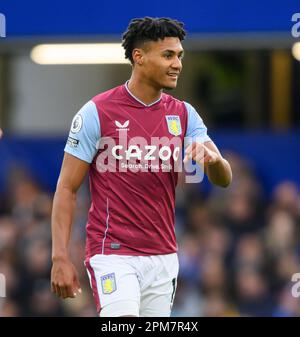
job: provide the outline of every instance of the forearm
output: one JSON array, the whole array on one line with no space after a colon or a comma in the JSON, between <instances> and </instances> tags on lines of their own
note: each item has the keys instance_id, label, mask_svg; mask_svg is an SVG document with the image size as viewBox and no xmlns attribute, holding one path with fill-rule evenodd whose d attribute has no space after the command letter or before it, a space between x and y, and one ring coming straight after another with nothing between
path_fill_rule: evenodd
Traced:
<instances>
[{"instance_id":1,"label":"forearm","mask_svg":"<svg viewBox=\"0 0 300 337\"><path fill-rule=\"evenodd\" d=\"M216 163L210 165L207 163L205 163L205 173L207 174L209 181L215 185L223 187L226 187L231 183L232 179L232 171L230 165L227 160L221 157Z\"/></svg>"},{"instance_id":2,"label":"forearm","mask_svg":"<svg viewBox=\"0 0 300 337\"><path fill-rule=\"evenodd\" d=\"M60 186L58 186L54 197L52 215L52 259L63 258L68 256L68 245L70 238L72 227L73 217L76 201L76 193L67 188Z\"/></svg>"}]
</instances>

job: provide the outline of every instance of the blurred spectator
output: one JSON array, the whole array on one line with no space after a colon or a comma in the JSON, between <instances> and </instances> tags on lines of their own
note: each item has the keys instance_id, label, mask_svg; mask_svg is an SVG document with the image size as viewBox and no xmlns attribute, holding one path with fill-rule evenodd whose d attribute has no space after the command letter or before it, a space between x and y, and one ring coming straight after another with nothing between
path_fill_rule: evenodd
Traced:
<instances>
[{"instance_id":1,"label":"blurred spectator","mask_svg":"<svg viewBox=\"0 0 300 337\"><path fill-rule=\"evenodd\" d=\"M295 219L293 217L288 211L279 209L274 209L268 220L265 232L265 238L266 246L269 252L273 256L280 255L280 254L290 250L294 250L297 246L297 231Z\"/></svg>"},{"instance_id":2,"label":"blurred spectator","mask_svg":"<svg viewBox=\"0 0 300 337\"><path fill-rule=\"evenodd\" d=\"M273 207L279 209L285 210L295 216L297 214L299 199L299 192L297 187L293 182L285 181L281 183L280 183L274 191L273 196Z\"/></svg>"},{"instance_id":3,"label":"blurred spectator","mask_svg":"<svg viewBox=\"0 0 300 337\"><path fill-rule=\"evenodd\" d=\"M206 296L205 301L203 308L203 316L208 317L222 317L227 316L225 317L239 316L239 314L235 307L234 308L233 304L228 301L223 294L215 293L211 293L210 295Z\"/></svg>"},{"instance_id":4,"label":"blurred spectator","mask_svg":"<svg viewBox=\"0 0 300 337\"><path fill-rule=\"evenodd\" d=\"M172 316L300 316L300 305L298 299L293 298L291 292L291 276L300 270L300 197L298 188L291 182L282 182L275 189L269 200L266 200L259 182L251 165L234 153L228 153L227 157L230 161L233 168L234 176L233 184L228 189L212 188L209 194L204 195L198 185L184 183L183 175L179 176L176 222L176 230L179 248L180 270ZM83 293L75 299L60 300L51 293L50 283L51 247L51 219L52 193L47 192L20 167L11 170L11 176L7 183L7 192L1 196L0 215L0 272L6 276L6 298L0 298L0 316L97 316L87 274L83 265L85 250L85 224L90 201L87 183L79 190L70 248L70 253L78 271Z\"/></svg>"},{"instance_id":5,"label":"blurred spectator","mask_svg":"<svg viewBox=\"0 0 300 337\"><path fill-rule=\"evenodd\" d=\"M273 316L278 317L299 317L300 315L300 306L299 299L291 296L291 286L289 283L288 286L284 287L281 292L278 293L277 304L274 310L273 315Z\"/></svg>"},{"instance_id":6,"label":"blurred spectator","mask_svg":"<svg viewBox=\"0 0 300 337\"><path fill-rule=\"evenodd\" d=\"M235 287L236 297L235 299L237 308L241 315L246 316L271 316L273 311L273 307L274 303L269 290L269 285L266 278L261 271L249 266L244 266L236 271L235 278Z\"/></svg>"},{"instance_id":7,"label":"blurred spectator","mask_svg":"<svg viewBox=\"0 0 300 337\"><path fill-rule=\"evenodd\" d=\"M222 260L222 256L215 254L207 252L204 257L200 263L201 276L200 279L200 288L203 294L206 295L213 293L218 293L225 294L227 291L227 275L224 264Z\"/></svg>"}]
</instances>

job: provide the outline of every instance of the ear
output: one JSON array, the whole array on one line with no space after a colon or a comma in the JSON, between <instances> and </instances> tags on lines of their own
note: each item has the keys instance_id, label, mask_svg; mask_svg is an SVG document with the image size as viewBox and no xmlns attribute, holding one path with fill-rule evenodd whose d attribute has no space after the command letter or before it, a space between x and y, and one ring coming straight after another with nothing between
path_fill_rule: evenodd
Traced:
<instances>
[{"instance_id":1,"label":"ear","mask_svg":"<svg viewBox=\"0 0 300 337\"><path fill-rule=\"evenodd\" d=\"M143 64L144 60L144 51L142 49L136 48L132 51L132 55L134 63L134 64L141 65Z\"/></svg>"}]
</instances>

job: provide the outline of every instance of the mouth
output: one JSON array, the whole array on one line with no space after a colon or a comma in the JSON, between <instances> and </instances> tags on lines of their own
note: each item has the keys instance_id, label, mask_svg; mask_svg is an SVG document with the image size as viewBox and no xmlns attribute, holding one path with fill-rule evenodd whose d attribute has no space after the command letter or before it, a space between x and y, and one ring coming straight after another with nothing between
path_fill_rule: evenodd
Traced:
<instances>
[{"instance_id":1,"label":"mouth","mask_svg":"<svg viewBox=\"0 0 300 337\"><path fill-rule=\"evenodd\" d=\"M173 79L177 79L179 75L179 73L167 73L167 75Z\"/></svg>"}]
</instances>

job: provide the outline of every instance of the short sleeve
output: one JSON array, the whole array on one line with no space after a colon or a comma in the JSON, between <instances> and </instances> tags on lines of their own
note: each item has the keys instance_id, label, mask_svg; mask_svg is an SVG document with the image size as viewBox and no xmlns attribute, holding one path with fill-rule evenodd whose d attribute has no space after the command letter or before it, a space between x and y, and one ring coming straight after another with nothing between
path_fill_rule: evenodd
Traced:
<instances>
[{"instance_id":1,"label":"short sleeve","mask_svg":"<svg viewBox=\"0 0 300 337\"><path fill-rule=\"evenodd\" d=\"M211 141L210 137L207 134L207 129L202 119L197 112L193 106L186 102L183 103L185 104L188 114L187 129L185 137L188 138L188 143L195 141L202 143L209 141Z\"/></svg>"},{"instance_id":2,"label":"short sleeve","mask_svg":"<svg viewBox=\"0 0 300 337\"><path fill-rule=\"evenodd\" d=\"M64 151L86 162L91 163L93 159L97 152L97 145L99 142L101 135L101 131L99 118L97 108L94 102L90 101L81 108L73 118L70 130L68 139Z\"/></svg>"}]
</instances>

